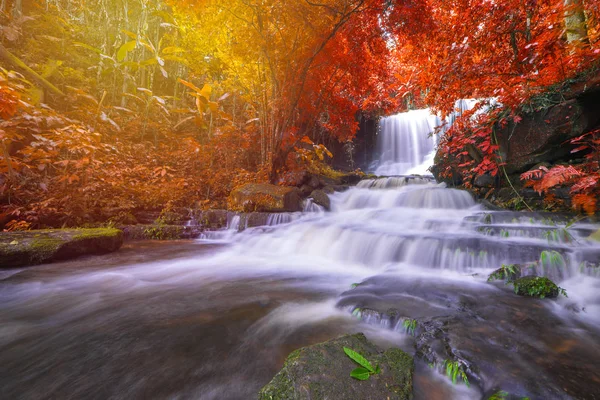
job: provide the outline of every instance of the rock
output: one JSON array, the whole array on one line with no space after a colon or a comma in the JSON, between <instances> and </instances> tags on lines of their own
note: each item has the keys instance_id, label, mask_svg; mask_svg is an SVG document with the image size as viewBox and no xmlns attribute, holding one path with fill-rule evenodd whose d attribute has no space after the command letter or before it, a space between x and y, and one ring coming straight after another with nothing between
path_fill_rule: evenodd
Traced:
<instances>
[{"instance_id":1,"label":"rock","mask_svg":"<svg viewBox=\"0 0 600 400\"><path fill-rule=\"evenodd\" d=\"M595 127L600 121L600 115L597 111L597 103L594 96L580 96L580 97L566 101L552 107L536 112L521 115L522 119L518 124L510 123L505 128L497 130L497 135L501 152L506 155L506 169L509 174L524 172L531 167L540 163L555 162L561 160L569 160L573 146L563 144L570 139L579 136Z\"/></svg>"},{"instance_id":2,"label":"rock","mask_svg":"<svg viewBox=\"0 0 600 400\"><path fill-rule=\"evenodd\" d=\"M331 186L325 186L322 190L323 192L327 194L331 194L335 193L336 190Z\"/></svg>"},{"instance_id":3,"label":"rock","mask_svg":"<svg viewBox=\"0 0 600 400\"><path fill-rule=\"evenodd\" d=\"M359 174L355 173L348 173L350 174L343 175L341 178L341 183L344 184L351 185L355 185L359 183L363 178L363 176Z\"/></svg>"},{"instance_id":4,"label":"rock","mask_svg":"<svg viewBox=\"0 0 600 400\"><path fill-rule=\"evenodd\" d=\"M493 177L488 173L486 173L486 174L478 176L474 179L473 185L480 188L487 188L494 187L496 179Z\"/></svg>"},{"instance_id":5,"label":"rock","mask_svg":"<svg viewBox=\"0 0 600 400\"><path fill-rule=\"evenodd\" d=\"M535 276L525 276L514 281L515 294L523 296L542 298L554 298L558 297L559 289L557 285L548 278Z\"/></svg>"},{"instance_id":6,"label":"rock","mask_svg":"<svg viewBox=\"0 0 600 400\"><path fill-rule=\"evenodd\" d=\"M519 265L512 264L514 265L504 265L500 268L494 271L490 274L488 278L488 282L496 280L503 280L508 282L512 282L521 277L522 272L522 267Z\"/></svg>"},{"instance_id":7,"label":"rock","mask_svg":"<svg viewBox=\"0 0 600 400\"><path fill-rule=\"evenodd\" d=\"M149 224L144 225L140 225L126 226L122 227L125 240L169 240L192 239L198 238L202 231L197 227L189 227L181 225Z\"/></svg>"},{"instance_id":8,"label":"rock","mask_svg":"<svg viewBox=\"0 0 600 400\"><path fill-rule=\"evenodd\" d=\"M309 196L310 194L314 189L314 188L309 185L305 184L300 187L300 190L304 196Z\"/></svg>"},{"instance_id":9,"label":"rock","mask_svg":"<svg viewBox=\"0 0 600 400\"><path fill-rule=\"evenodd\" d=\"M313 190L319 188L321 184L319 177L316 176L312 174L308 180L307 185L313 189Z\"/></svg>"},{"instance_id":10,"label":"rock","mask_svg":"<svg viewBox=\"0 0 600 400\"><path fill-rule=\"evenodd\" d=\"M316 190L311 193L310 197L313 199L314 203L319 205L323 207L328 211L330 210L331 204L329 196L322 190Z\"/></svg>"},{"instance_id":11,"label":"rock","mask_svg":"<svg viewBox=\"0 0 600 400\"><path fill-rule=\"evenodd\" d=\"M248 212L258 211L263 212L292 212L301 211L301 198L299 188L279 186L268 184L247 184L237 188L232 191L228 200L229 209L233 211Z\"/></svg>"},{"instance_id":12,"label":"rock","mask_svg":"<svg viewBox=\"0 0 600 400\"><path fill-rule=\"evenodd\" d=\"M202 227L206 229L219 229L227 227L228 218L229 212L226 210L209 210L205 211L202 211L197 219Z\"/></svg>"},{"instance_id":13,"label":"rock","mask_svg":"<svg viewBox=\"0 0 600 400\"><path fill-rule=\"evenodd\" d=\"M600 242L600 229L594 233L591 235L590 235L589 239Z\"/></svg>"},{"instance_id":14,"label":"rock","mask_svg":"<svg viewBox=\"0 0 600 400\"><path fill-rule=\"evenodd\" d=\"M383 352L369 342L362 333L354 335L348 335L316 345L302 348L291 353L286 360L283 369L259 393L258 400L345 399L412 399L412 378L414 370L413 358L399 349L393 348ZM350 373L359 366L344 353L343 347L347 347L357 352L367 359L374 366L379 365L382 372L371 376L367 381L360 381L350 377Z\"/></svg>"},{"instance_id":15,"label":"rock","mask_svg":"<svg viewBox=\"0 0 600 400\"><path fill-rule=\"evenodd\" d=\"M326 176L319 176L319 180L320 184L319 187L330 186L342 185L343 183L341 178L337 178Z\"/></svg>"},{"instance_id":16,"label":"rock","mask_svg":"<svg viewBox=\"0 0 600 400\"><path fill-rule=\"evenodd\" d=\"M113 252L119 249L123 242L123 232L117 229L109 228L98 228L96 229L58 229L0 233L0 268L6 268L19 267L40 264L60 260L72 259L82 255L101 254Z\"/></svg>"}]
</instances>

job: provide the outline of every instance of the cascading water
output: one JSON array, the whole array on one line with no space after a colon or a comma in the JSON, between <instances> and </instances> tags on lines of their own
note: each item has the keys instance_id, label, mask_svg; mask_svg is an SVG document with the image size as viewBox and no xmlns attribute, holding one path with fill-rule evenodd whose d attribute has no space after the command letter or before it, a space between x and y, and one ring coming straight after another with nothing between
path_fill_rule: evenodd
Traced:
<instances>
[{"instance_id":1,"label":"cascading water","mask_svg":"<svg viewBox=\"0 0 600 400\"><path fill-rule=\"evenodd\" d=\"M600 226L581 221L567 228L565 219L544 214L486 211L467 192L446 188L425 177L393 177L363 182L345 192L331 195L331 212L326 213L309 202L305 208L317 210L272 218L273 225L240 230L244 219L231 217L230 228L218 240L174 243L141 243L129 245L114 255L4 272L0 277L0 392L4 398L167 398L250 399L272 378L291 350L348 333L361 332L381 346L397 346L416 356L415 399L481 399L501 389L534 399L598 398L600 348L596 340L600 332L600 245L585 239ZM544 301L516 296L509 285L486 282L488 274L503 264L522 264L524 274L548 274L565 289L570 297ZM470 376L472 386L454 385L440 372L444 359L460 360ZM416 321L410 330L405 321Z\"/></svg>"},{"instance_id":2,"label":"cascading water","mask_svg":"<svg viewBox=\"0 0 600 400\"><path fill-rule=\"evenodd\" d=\"M454 107L455 111L444 120L435 114L429 109L414 110L383 118L380 122L377 144L378 151L380 156L374 167L374 174L381 176L408 175L430 175L429 168L433 166L438 137L444 133L454 122L458 116L462 115L465 111L473 109L480 102L485 104L478 112L482 112L498 104L495 99L463 99L457 101Z\"/></svg>"},{"instance_id":3,"label":"cascading water","mask_svg":"<svg viewBox=\"0 0 600 400\"><path fill-rule=\"evenodd\" d=\"M376 175L383 175L387 176L411 174L428 174L427 170L433 163L433 155L436 144L435 137L431 136L437 126L442 125L442 120L437 115L432 115L429 109L411 111L381 119L378 141L378 149L381 157L375 171Z\"/></svg>"}]
</instances>

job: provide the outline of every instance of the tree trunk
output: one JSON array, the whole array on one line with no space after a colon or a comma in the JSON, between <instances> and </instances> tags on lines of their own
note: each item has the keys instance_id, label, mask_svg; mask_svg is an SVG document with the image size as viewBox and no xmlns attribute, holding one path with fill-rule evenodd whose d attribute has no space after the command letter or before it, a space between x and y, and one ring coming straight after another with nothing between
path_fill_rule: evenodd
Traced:
<instances>
[{"instance_id":1,"label":"tree trunk","mask_svg":"<svg viewBox=\"0 0 600 400\"><path fill-rule=\"evenodd\" d=\"M587 33L586 18L583 4L583 0L565 0L565 6L568 8L565 16L565 22L567 42L575 44L575 45L589 43L589 39Z\"/></svg>"}]
</instances>

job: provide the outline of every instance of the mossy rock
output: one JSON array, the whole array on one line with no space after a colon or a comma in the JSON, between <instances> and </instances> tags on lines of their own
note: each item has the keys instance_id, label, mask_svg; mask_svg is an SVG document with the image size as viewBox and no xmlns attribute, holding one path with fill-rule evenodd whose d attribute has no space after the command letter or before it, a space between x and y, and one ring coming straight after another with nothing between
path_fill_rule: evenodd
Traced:
<instances>
[{"instance_id":1,"label":"mossy rock","mask_svg":"<svg viewBox=\"0 0 600 400\"><path fill-rule=\"evenodd\" d=\"M393 348L383 352L367 340L365 335L359 334L345 336L323 343L302 348L291 353L286 360L283 369L259 393L258 400L351 399L411 399L413 390L412 381L414 366L413 358L399 349ZM374 366L379 365L382 373L371 376L367 381L360 381L350 377L350 373L359 366L344 353L343 347L347 347L362 355Z\"/></svg>"},{"instance_id":2,"label":"mossy rock","mask_svg":"<svg viewBox=\"0 0 600 400\"><path fill-rule=\"evenodd\" d=\"M512 282L521 277L522 266L513 264L514 265L504 265L500 268L492 272L488 277L488 282L499 280L503 280L508 282Z\"/></svg>"},{"instance_id":3,"label":"mossy rock","mask_svg":"<svg viewBox=\"0 0 600 400\"><path fill-rule=\"evenodd\" d=\"M292 212L301 211L301 193L298 188L273 185L269 184L247 184L236 188L232 191L228 199L228 207L230 211L245 212Z\"/></svg>"},{"instance_id":4,"label":"mossy rock","mask_svg":"<svg viewBox=\"0 0 600 400\"><path fill-rule=\"evenodd\" d=\"M590 235L589 239L595 241L600 242L600 229Z\"/></svg>"},{"instance_id":5,"label":"mossy rock","mask_svg":"<svg viewBox=\"0 0 600 400\"><path fill-rule=\"evenodd\" d=\"M0 233L0 268L7 268L27 266L74 258L82 255L111 253L119 249L123 242L123 232L117 229L109 228L98 228L94 229L57 229Z\"/></svg>"},{"instance_id":6,"label":"mossy rock","mask_svg":"<svg viewBox=\"0 0 600 400\"><path fill-rule=\"evenodd\" d=\"M514 289L516 294L523 296L541 298L556 298L559 294L559 289L557 285L549 279L545 277L531 276L525 276L514 281Z\"/></svg>"},{"instance_id":7,"label":"mossy rock","mask_svg":"<svg viewBox=\"0 0 600 400\"><path fill-rule=\"evenodd\" d=\"M169 240L194 239L200 236L201 232L197 227L190 227L179 225L151 224L147 225L136 225L123 227L124 236L125 240Z\"/></svg>"}]
</instances>

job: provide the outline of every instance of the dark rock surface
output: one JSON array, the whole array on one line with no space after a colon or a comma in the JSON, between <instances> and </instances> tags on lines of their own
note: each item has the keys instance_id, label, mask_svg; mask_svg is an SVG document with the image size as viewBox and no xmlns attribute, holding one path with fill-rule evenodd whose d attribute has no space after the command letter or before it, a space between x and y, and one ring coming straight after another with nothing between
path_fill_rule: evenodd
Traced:
<instances>
[{"instance_id":1,"label":"dark rock surface","mask_svg":"<svg viewBox=\"0 0 600 400\"><path fill-rule=\"evenodd\" d=\"M515 295L510 287L501 282L494 284L480 283L466 276L463 281L387 275L381 275L369 279L341 295L338 307L348 310L367 323L379 326L389 326L391 330L404 331L402 323L408 319L416 320L414 332L415 363L436 367L442 374L444 361L450 360L459 364L467 375L471 385L490 395L499 390L505 390L526 397L543 399L566 398L565 392L572 398L600 398L600 391L597 383L600 376L595 366L600 355L594 336L573 340L574 328L544 305L553 300L526 298ZM590 377L583 378L593 370Z\"/></svg>"},{"instance_id":2,"label":"dark rock surface","mask_svg":"<svg viewBox=\"0 0 600 400\"><path fill-rule=\"evenodd\" d=\"M368 341L363 334L345 336L323 343L298 349L289 355L282 370L259 392L259 400L326 399L412 399L412 378L414 367L413 358L396 347L384 352ZM360 381L350 377L350 372L359 366L344 353L343 347L348 347L365 357L373 366L379 365L382 373L371 376L367 381Z\"/></svg>"},{"instance_id":3,"label":"dark rock surface","mask_svg":"<svg viewBox=\"0 0 600 400\"><path fill-rule=\"evenodd\" d=\"M9 268L33 265L74 258L84 255L111 253L119 249L123 242L123 232L117 229L107 228L99 228L95 229L58 229L0 233L0 268Z\"/></svg>"},{"instance_id":4,"label":"dark rock surface","mask_svg":"<svg viewBox=\"0 0 600 400\"><path fill-rule=\"evenodd\" d=\"M311 193L310 198L312 198L315 204L317 204L323 207L327 210L329 211L331 207L331 202L329 197L325 191L323 190L316 190Z\"/></svg>"},{"instance_id":5,"label":"dark rock surface","mask_svg":"<svg viewBox=\"0 0 600 400\"><path fill-rule=\"evenodd\" d=\"M247 184L233 190L229 198L229 210L247 212L255 211L264 212L293 212L301 210L301 201L300 190L294 187L287 187L268 184Z\"/></svg>"}]
</instances>

